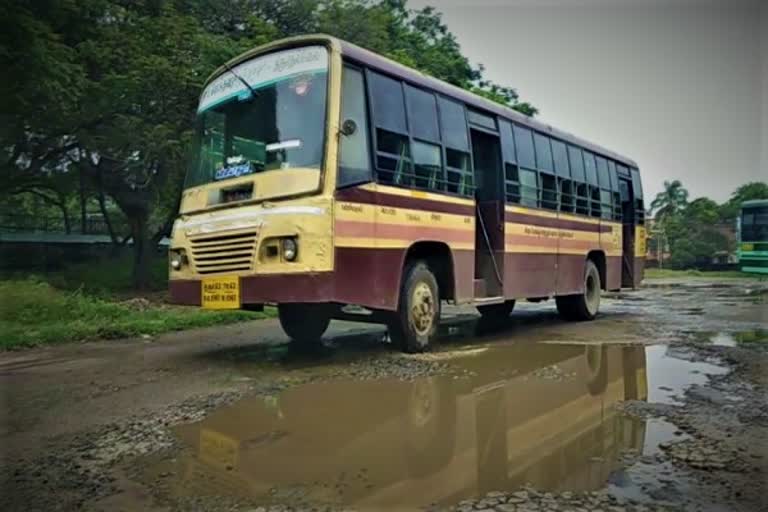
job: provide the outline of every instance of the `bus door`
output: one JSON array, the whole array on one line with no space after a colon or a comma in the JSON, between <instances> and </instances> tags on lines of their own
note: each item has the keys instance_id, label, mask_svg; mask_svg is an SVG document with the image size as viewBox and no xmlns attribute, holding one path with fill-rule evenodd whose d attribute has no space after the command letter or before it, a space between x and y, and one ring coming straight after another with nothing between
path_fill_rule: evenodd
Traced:
<instances>
[{"instance_id":1,"label":"bus door","mask_svg":"<svg viewBox=\"0 0 768 512\"><path fill-rule=\"evenodd\" d=\"M475 298L503 296L504 227L504 195L500 141L499 136L484 130L473 129L471 131L472 156L475 181L476 215L475 226Z\"/></svg>"},{"instance_id":2,"label":"bus door","mask_svg":"<svg viewBox=\"0 0 768 512\"><path fill-rule=\"evenodd\" d=\"M619 184L622 209L622 256L621 287L634 287L634 276L635 268L634 264L635 244L635 203L631 179L620 177Z\"/></svg>"}]
</instances>

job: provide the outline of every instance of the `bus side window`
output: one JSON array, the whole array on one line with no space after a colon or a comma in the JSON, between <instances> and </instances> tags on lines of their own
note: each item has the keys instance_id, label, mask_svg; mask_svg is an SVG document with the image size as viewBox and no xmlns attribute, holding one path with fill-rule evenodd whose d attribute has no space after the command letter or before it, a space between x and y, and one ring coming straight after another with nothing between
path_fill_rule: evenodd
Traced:
<instances>
[{"instance_id":1,"label":"bus side window","mask_svg":"<svg viewBox=\"0 0 768 512\"><path fill-rule=\"evenodd\" d=\"M637 223L641 225L645 223L645 215L642 186L638 169L630 169L632 181L632 185L635 201L635 212Z\"/></svg>"},{"instance_id":2,"label":"bus side window","mask_svg":"<svg viewBox=\"0 0 768 512\"><path fill-rule=\"evenodd\" d=\"M445 148L445 155L446 177L445 188L446 192L467 196L472 196L474 192L473 170L469 151L470 149L466 114L464 104L438 96L439 121L441 133L441 139Z\"/></svg>"},{"instance_id":3,"label":"bus side window","mask_svg":"<svg viewBox=\"0 0 768 512\"><path fill-rule=\"evenodd\" d=\"M369 142L369 130L365 98L365 91L362 71L345 66L342 81L342 100L340 125L349 120L353 121L356 127L353 133L340 136L339 174L336 186L341 187L364 183L372 180L370 161Z\"/></svg>"},{"instance_id":4,"label":"bus side window","mask_svg":"<svg viewBox=\"0 0 768 512\"><path fill-rule=\"evenodd\" d=\"M403 86L401 82L375 72L368 71L367 76L375 135L377 181L384 183L407 186L413 186L413 178L410 142L406 121L405 103L403 91Z\"/></svg>"}]
</instances>

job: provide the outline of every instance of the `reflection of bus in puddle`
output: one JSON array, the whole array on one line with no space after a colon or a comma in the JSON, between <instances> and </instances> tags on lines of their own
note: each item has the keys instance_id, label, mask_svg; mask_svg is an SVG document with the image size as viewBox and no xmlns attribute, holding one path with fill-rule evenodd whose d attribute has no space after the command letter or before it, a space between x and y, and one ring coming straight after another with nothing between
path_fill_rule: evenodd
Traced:
<instances>
[{"instance_id":1,"label":"reflection of bus in puddle","mask_svg":"<svg viewBox=\"0 0 768 512\"><path fill-rule=\"evenodd\" d=\"M181 494L234 495L265 501L325 502L363 508L398 509L432 504L448 504L493 490L513 489L527 483L546 490L590 490L603 486L623 449L643 447L644 424L616 413L613 405L624 399L646 399L645 355L644 348L544 344L508 346L473 350L450 361L466 370L468 377L431 377L412 381L335 381L298 386L272 399L253 398L219 410L200 423L181 427L179 434L193 449L194 456L186 459L176 491Z\"/></svg>"}]
</instances>

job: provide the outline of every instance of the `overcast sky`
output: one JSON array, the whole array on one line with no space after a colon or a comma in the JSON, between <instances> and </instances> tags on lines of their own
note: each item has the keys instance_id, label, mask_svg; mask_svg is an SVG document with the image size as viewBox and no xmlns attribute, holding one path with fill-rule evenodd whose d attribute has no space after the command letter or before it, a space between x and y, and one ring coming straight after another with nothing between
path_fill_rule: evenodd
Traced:
<instances>
[{"instance_id":1,"label":"overcast sky","mask_svg":"<svg viewBox=\"0 0 768 512\"><path fill-rule=\"evenodd\" d=\"M540 109L539 119L632 158L640 164L646 194L652 197L661 189L663 180L680 179L694 197L705 195L723 202L737 185L756 179L768 181L768 0L410 0L411 7L436 6L472 62L485 64L487 78L517 88L522 98Z\"/></svg>"}]
</instances>

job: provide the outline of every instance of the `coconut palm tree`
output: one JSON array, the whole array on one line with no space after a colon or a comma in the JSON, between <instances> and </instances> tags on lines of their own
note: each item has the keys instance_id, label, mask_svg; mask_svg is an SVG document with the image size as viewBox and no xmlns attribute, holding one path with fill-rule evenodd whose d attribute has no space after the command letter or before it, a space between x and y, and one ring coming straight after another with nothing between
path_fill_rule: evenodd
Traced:
<instances>
[{"instance_id":1,"label":"coconut palm tree","mask_svg":"<svg viewBox=\"0 0 768 512\"><path fill-rule=\"evenodd\" d=\"M689 193L678 179L673 181L664 181L664 191L657 194L651 205L651 211L655 211L655 219L662 222L665 218L678 213L684 209L687 203Z\"/></svg>"}]
</instances>

